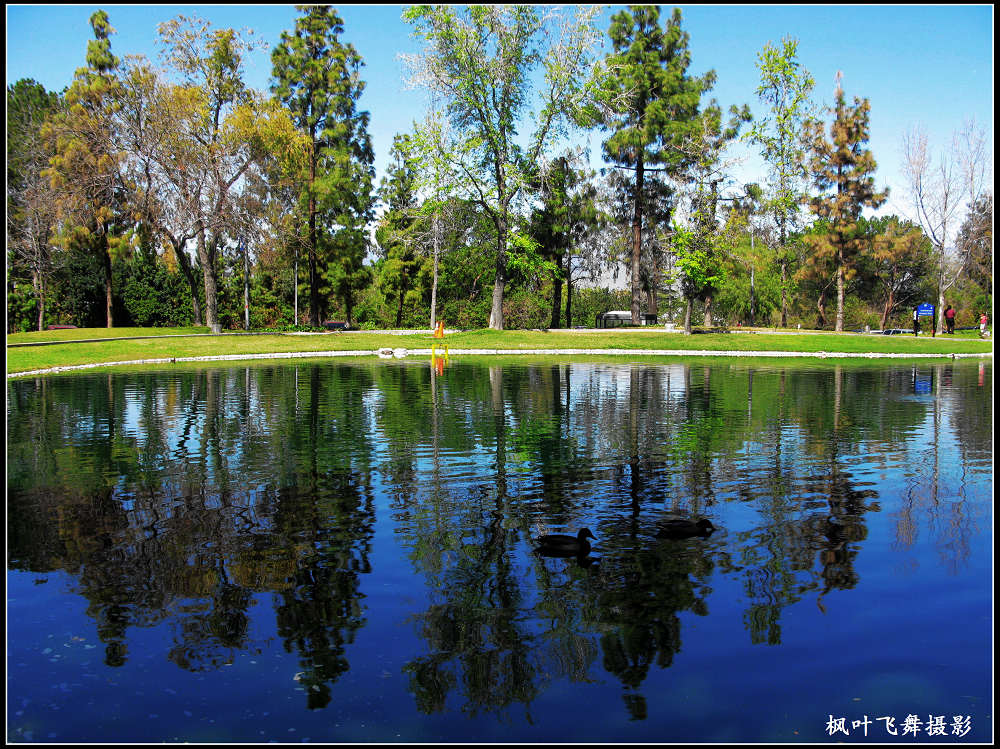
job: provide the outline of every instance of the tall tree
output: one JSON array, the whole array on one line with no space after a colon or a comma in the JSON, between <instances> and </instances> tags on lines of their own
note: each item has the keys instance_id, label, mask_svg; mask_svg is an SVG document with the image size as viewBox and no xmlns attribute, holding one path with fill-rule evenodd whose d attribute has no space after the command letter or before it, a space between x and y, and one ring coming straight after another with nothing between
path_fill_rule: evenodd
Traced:
<instances>
[{"instance_id":1,"label":"tall tree","mask_svg":"<svg viewBox=\"0 0 1000 749\"><path fill-rule=\"evenodd\" d=\"M969 278L981 288L985 294L992 295L993 283L993 194L986 194L973 205L959 233L956 243L960 253L967 258L966 267Z\"/></svg>"},{"instance_id":2,"label":"tall tree","mask_svg":"<svg viewBox=\"0 0 1000 749\"><path fill-rule=\"evenodd\" d=\"M11 308L19 300L24 303L24 295L16 293L11 284L12 279L24 279L23 273L30 274L33 299L27 302L34 307L34 322L39 330L43 329L46 309L47 281L52 271L51 234L55 224L54 197L49 179L42 175L53 155L45 140L38 137L40 129L61 107L61 99L57 93L46 91L42 85L31 79L22 79L7 88L7 206L8 332L12 332L22 310Z\"/></svg>"},{"instance_id":3,"label":"tall tree","mask_svg":"<svg viewBox=\"0 0 1000 749\"><path fill-rule=\"evenodd\" d=\"M188 121L192 127L178 134L184 138L184 160L177 165L179 178L186 182L187 195L196 211L194 226L197 257L203 276L206 324L215 332L221 329L218 312L219 256L230 240L237 240L242 219L239 215L239 192L247 186L242 179L261 157L262 145L257 128L259 118L272 114L257 93L247 88L243 79L244 59L255 45L250 36L231 29L212 29L209 23L199 18L180 16L159 26L160 43L165 61L181 75L185 86L195 90L196 117Z\"/></svg>"},{"instance_id":4,"label":"tall tree","mask_svg":"<svg viewBox=\"0 0 1000 749\"><path fill-rule=\"evenodd\" d=\"M111 52L110 35L114 32L106 12L98 9L89 18L95 37L87 43L86 67L77 69L74 80L66 94L67 110L54 117L43 129L43 137L49 138L55 149L47 172L58 195L57 210L64 227L62 237L64 242L90 245L101 255L104 272L105 312L107 328L113 327L112 291L112 256L127 245L121 213L122 185L118 169L120 156L117 150L111 117L119 84L116 73L120 61Z\"/></svg>"},{"instance_id":5,"label":"tall tree","mask_svg":"<svg viewBox=\"0 0 1000 749\"><path fill-rule=\"evenodd\" d=\"M962 131L953 134L951 143L935 163L929 149L926 133L918 127L903 136L904 173L908 182L909 194L919 223L933 244L937 255L938 297L937 331L942 332L945 294L958 280L969 259L968 251L973 245L956 245L955 238L963 211L976 205L988 189L992 159L984 132L972 121L966 123Z\"/></svg>"},{"instance_id":6,"label":"tall tree","mask_svg":"<svg viewBox=\"0 0 1000 749\"><path fill-rule=\"evenodd\" d=\"M203 325L199 288L203 283L198 267L193 265L187 250L187 244L198 236L203 186L205 175L191 167L198 162L197 152L199 144L189 135L199 130L203 112L203 98L201 88L166 83L143 58L130 58L123 67L116 119L119 143L126 157L122 172L129 184L137 217L165 247L171 263L179 267L190 291L194 325Z\"/></svg>"},{"instance_id":7,"label":"tall tree","mask_svg":"<svg viewBox=\"0 0 1000 749\"><path fill-rule=\"evenodd\" d=\"M813 106L809 98L815 81L797 60L798 40L786 37L779 48L768 42L758 57L761 80L756 92L761 101L769 106L769 110L756 120L744 138L761 146L761 154L770 168L769 194L765 207L774 216L778 231L778 256L782 282L780 327L787 327L788 295L788 266L792 257L788 245L789 232L795 230L802 202L806 194L807 170L807 151L804 139L806 123L813 118Z\"/></svg>"},{"instance_id":8,"label":"tall tree","mask_svg":"<svg viewBox=\"0 0 1000 749\"><path fill-rule=\"evenodd\" d=\"M309 277L310 303L310 324L318 326L325 301L321 299L323 285L333 283L349 310L352 305L345 296L352 296L365 276L358 259L364 255L364 225L372 214L373 151L367 130L369 117L367 112L357 110L357 103L366 85L358 75L363 62L353 45L342 43L343 22L335 10L327 6L296 6L302 16L296 20L294 35L283 31L279 45L272 52L273 78L272 91L291 111L296 124L309 137L307 172L300 177L300 204L306 231L304 241ZM330 226L338 226L336 239L330 235Z\"/></svg>"},{"instance_id":9,"label":"tall tree","mask_svg":"<svg viewBox=\"0 0 1000 749\"><path fill-rule=\"evenodd\" d=\"M670 176L678 175L691 159L681 145L698 132L701 125L699 117L700 97L714 85L716 75L712 70L699 78L686 73L690 63L689 34L681 30L681 12L676 8L663 29L659 24L659 6L632 6L612 16L609 32L614 48L605 61L607 73L598 89L593 114L603 128L613 133L603 145L605 158L617 167L634 172L634 181L631 185L632 229L630 266L633 322L640 320L642 284L641 272L644 193L647 171L663 171Z\"/></svg>"},{"instance_id":10,"label":"tall tree","mask_svg":"<svg viewBox=\"0 0 1000 749\"><path fill-rule=\"evenodd\" d=\"M692 227L694 231L693 243L705 256L707 263L716 268L720 268L718 247L720 239L718 211L720 201L732 199L722 197L720 187L729 180L729 164L723 162L724 151L737 136L742 125L751 119L748 107L730 106L728 122L723 123L721 107L713 100L699 116L699 129L682 146L691 161L685 176L693 188L690 198ZM714 282L700 287L687 279L685 286L688 306L693 295L705 302L704 323L707 328L712 325L712 300L717 287ZM701 276L707 278L719 278L717 272ZM690 332L689 323L690 315L686 314L686 332Z\"/></svg>"},{"instance_id":11,"label":"tall tree","mask_svg":"<svg viewBox=\"0 0 1000 749\"><path fill-rule=\"evenodd\" d=\"M561 34L546 35L560 18L553 12L546 23L534 8L519 5L457 6L412 6L402 14L428 46L422 55L410 59L414 82L425 85L441 96L454 127L456 142L449 159L461 173L464 196L477 202L489 216L495 229L496 250L490 328L504 328L503 302L510 257L516 254L515 201L523 197L548 143L559 133L558 125L581 106L593 37L592 20L596 10L589 7L579 8L575 17L561 27ZM540 101L534 101L531 92L532 75L539 64L545 69ZM536 127L526 140L517 138L518 126L527 115L534 114ZM550 42L544 51L539 47L544 38Z\"/></svg>"},{"instance_id":12,"label":"tall tree","mask_svg":"<svg viewBox=\"0 0 1000 749\"><path fill-rule=\"evenodd\" d=\"M396 302L395 324L397 328L402 326L404 304L408 296L412 298L417 291L417 280L425 264L417 251L418 234L423 224L416 193L417 179L415 166L409 158L409 136L396 135L391 153L392 159L380 186L380 197L386 209L378 223L375 236L383 255L378 271L378 282L386 296Z\"/></svg>"},{"instance_id":13,"label":"tall tree","mask_svg":"<svg viewBox=\"0 0 1000 749\"><path fill-rule=\"evenodd\" d=\"M877 166L870 150L863 148L868 141L870 104L868 100L855 97L853 106L848 105L838 77L829 141L825 136L823 124L819 122L810 123L807 128L812 153L811 168L814 186L820 193L809 201L817 217L828 222L829 232L805 238L815 256L833 258L836 268L837 307L835 331L842 332L844 323L844 285L855 273L857 253L864 248L865 242L859 231L858 222L864 208L878 208L887 200L888 190L876 192L873 174Z\"/></svg>"}]
</instances>

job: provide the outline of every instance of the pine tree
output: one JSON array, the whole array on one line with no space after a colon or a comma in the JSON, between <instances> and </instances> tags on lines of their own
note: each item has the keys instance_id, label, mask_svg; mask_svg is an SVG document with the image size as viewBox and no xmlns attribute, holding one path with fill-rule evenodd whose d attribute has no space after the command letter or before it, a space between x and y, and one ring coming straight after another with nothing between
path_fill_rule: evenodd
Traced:
<instances>
[{"instance_id":1,"label":"pine tree","mask_svg":"<svg viewBox=\"0 0 1000 749\"><path fill-rule=\"evenodd\" d=\"M116 73L120 60L111 53L110 35L114 32L106 12L100 9L91 15L90 22L95 38L88 42L85 67L78 69L65 97L68 109L53 119L43 130L43 136L53 142L55 152L47 172L57 193L57 210L65 225L61 238L66 245L90 246L101 255L104 274L106 325L113 328L112 299L112 256L127 244L122 226L115 221L120 218L121 184L117 169L119 156L112 127L112 115L118 84Z\"/></svg>"},{"instance_id":2,"label":"pine tree","mask_svg":"<svg viewBox=\"0 0 1000 749\"><path fill-rule=\"evenodd\" d=\"M819 261L832 260L836 269L837 307L835 331L842 332L844 324L844 284L854 276L857 253L865 247L865 239L858 230L858 222L865 207L876 209L886 201L889 191L877 192L874 183L875 161L870 150L863 148L868 140L870 103L855 97L853 106L847 105L839 79L835 95L834 118L830 128L830 141L825 138L822 122L811 123L807 128L812 153L811 168L814 185L819 193L809 201L816 216L828 223L828 232L805 237L815 259Z\"/></svg>"},{"instance_id":3,"label":"pine tree","mask_svg":"<svg viewBox=\"0 0 1000 749\"><path fill-rule=\"evenodd\" d=\"M417 280L425 264L416 251L417 232L423 227L416 194L417 182L414 165L408 157L409 136L397 135L394 140L391 154L393 158L380 187L380 197L386 209L375 232L376 241L383 253L383 258L378 268L378 283L387 297L396 300L396 311L395 324L397 328L402 326L404 304L408 296L412 296L417 286Z\"/></svg>"},{"instance_id":4,"label":"pine tree","mask_svg":"<svg viewBox=\"0 0 1000 749\"><path fill-rule=\"evenodd\" d=\"M355 108L365 86L359 75L362 59L353 46L339 41L345 27L337 12L328 6L295 6L303 15L296 20L294 35L283 31L281 41L272 54L273 76L272 92L289 108L298 127L309 137L309 155L306 173L300 176L300 209L304 215L306 235L304 241L309 276L310 324L318 327L325 302L323 289L337 293L350 311L357 283L363 283L366 275L361 268L365 247L364 226L372 214L373 151L368 131L369 114ZM334 226L339 237L330 236Z\"/></svg>"},{"instance_id":5,"label":"pine tree","mask_svg":"<svg viewBox=\"0 0 1000 749\"><path fill-rule=\"evenodd\" d=\"M699 111L701 95L714 85L715 74L713 70L698 78L687 74L690 62L689 35L681 29L681 11L675 8L664 29L660 27L658 6L632 6L612 16L609 32L615 50L606 57L605 66L609 73L599 91L595 111L602 127L614 132L603 145L605 158L617 166L635 172L632 188L632 238L630 264L633 321L639 321L642 288L641 269L644 192L647 171L663 171L668 176L678 175L691 160L682 145L698 133L701 126Z\"/></svg>"}]
</instances>

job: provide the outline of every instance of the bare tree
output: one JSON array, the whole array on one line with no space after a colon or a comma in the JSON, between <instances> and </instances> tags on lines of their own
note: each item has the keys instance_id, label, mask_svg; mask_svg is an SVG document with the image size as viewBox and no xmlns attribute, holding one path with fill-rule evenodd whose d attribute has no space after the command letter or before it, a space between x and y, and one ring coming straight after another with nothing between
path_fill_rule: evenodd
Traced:
<instances>
[{"instance_id":1,"label":"bare tree","mask_svg":"<svg viewBox=\"0 0 1000 749\"><path fill-rule=\"evenodd\" d=\"M943 333L945 294L955 284L968 263L969 245L961 246L955 241L965 213L987 193L992 193L992 158L985 133L973 120L966 123L962 130L953 134L951 146L934 159L929 147L926 132L919 125L903 136L903 168L918 223L932 242L937 258L938 299L937 304L937 331Z\"/></svg>"}]
</instances>

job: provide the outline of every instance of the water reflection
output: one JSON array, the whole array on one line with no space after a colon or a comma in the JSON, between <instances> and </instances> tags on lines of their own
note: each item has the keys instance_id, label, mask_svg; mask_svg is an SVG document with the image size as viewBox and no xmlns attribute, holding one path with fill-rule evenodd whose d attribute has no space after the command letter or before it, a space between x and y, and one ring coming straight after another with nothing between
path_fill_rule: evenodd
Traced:
<instances>
[{"instance_id":1,"label":"water reflection","mask_svg":"<svg viewBox=\"0 0 1000 749\"><path fill-rule=\"evenodd\" d=\"M786 611L803 600L825 613L835 592L860 588L862 555L885 553L867 545L876 518L888 518L893 552L911 552L921 532L932 536L939 565L958 576L982 533L982 506L991 489L992 434L989 365L787 367L674 365L442 366L422 363L268 366L14 381L8 385L8 566L14 570L69 573L104 650L103 665L119 669L135 657L133 630L167 624L172 635L155 657L186 673L210 673L274 646L255 623L270 620L280 646L297 660L296 681L310 710L328 708L345 673L370 674L386 656L397 663L415 710L421 714L522 715L556 681L586 690L604 673L620 685L621 709L634 722L651 718L645 685L653 671L669 669L682 651L689 617L737 616L751 645L781 646ZM374 617L406 622L422 645L375 653L352 646ZM598 538L589 554L555 558L531 553L539 532L573 533L586 525ZM414 580L404 599L367 603L379 565ZM665 521L706 517L717 530L704 534L665 534ZM375 554L377 526L392 536ZM739 592L726 599L712 593L718 584Z\"/></svg>"}]
</instances>

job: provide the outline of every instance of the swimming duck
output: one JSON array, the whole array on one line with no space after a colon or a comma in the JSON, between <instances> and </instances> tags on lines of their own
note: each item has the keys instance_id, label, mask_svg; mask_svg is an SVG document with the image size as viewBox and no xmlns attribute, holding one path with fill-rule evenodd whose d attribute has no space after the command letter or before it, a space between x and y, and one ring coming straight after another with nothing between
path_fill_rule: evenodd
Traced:
<instances>
[{"instance_id":1,"label":"swimming duck","mask_svg":"<svg viewBox=\"0 0 1000 749\"><path fill-rule=\"evenodd\" d=\"M591 545L587 538L596 538L588 528L582 528L576 536L561 534L550 534L541 536L536 539L537 544L536 551L546 556L585 556L591 551Z\"/></svg>"},{"instance_id":2,"label":"swimming duck","mask_svg":"<svg viewBox=\"0 0 1000 749\"><path fill-rule=\"evenodd\" d=\"M706 537L712 533L715 529L711 522L706 518L702 518L696 521L680 518L670 518L661 523L660 530L656 533L656 538L684 539L697 536Z\"/></svg>"}]
</instances>

